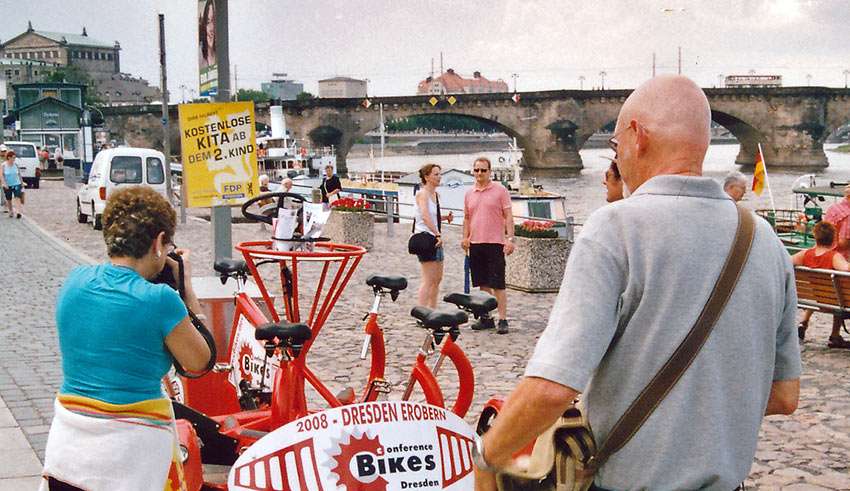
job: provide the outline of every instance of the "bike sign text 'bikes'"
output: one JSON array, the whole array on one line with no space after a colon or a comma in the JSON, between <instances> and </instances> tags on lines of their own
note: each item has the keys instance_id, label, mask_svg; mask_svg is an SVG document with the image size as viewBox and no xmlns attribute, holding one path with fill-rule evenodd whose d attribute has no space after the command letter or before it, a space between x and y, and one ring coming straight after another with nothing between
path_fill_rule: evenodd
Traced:
<instances>
[{"instance_id":1,"label":"bike sign text 'bikes'","mask_svg":"<svg viewBox=\"0 0 850 491\"><path fill-rule=\"evenodd\" d=\"M435 490L465 490L473 488L473 466L471 457L474 429L455 414L442 408L402 401L381 401L343 406L307 416L284 426L263 437L243 453L233 466L228 480L230 490L324 490L347 489L351 491L379 491L400 489Z\"/></svg>"}]
</instances>

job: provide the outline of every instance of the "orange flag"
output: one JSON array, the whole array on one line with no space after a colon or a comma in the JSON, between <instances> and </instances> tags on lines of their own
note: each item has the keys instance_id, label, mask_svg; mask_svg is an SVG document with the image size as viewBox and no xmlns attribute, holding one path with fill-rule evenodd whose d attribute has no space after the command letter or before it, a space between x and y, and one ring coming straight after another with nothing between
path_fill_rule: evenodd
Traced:
<instances>
[{"instance_id":1,"label":"orange flag","mask_svg":"<svg viewBox=\"0 0 850 491\"><path fill-rule=\"evenodd\" d=\"M763 157L760 148L758 148L756 156L755 163L752 186L752 190L757 196L761 196L766 182L766 169Z\"/></svg>"}]
</instances>

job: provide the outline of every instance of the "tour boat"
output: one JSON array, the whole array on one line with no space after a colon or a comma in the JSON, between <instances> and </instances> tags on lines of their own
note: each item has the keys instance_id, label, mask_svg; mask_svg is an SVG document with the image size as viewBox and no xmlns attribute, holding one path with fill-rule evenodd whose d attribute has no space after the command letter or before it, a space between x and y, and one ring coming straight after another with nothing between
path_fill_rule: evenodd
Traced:
<instances>
[{"instance_id":1,"label":"tour boat","mask_svg":"<svg viewBox=\"0 0 850 491\"><path fill-rule=\"evenodd\" d=\"M258 160L260 172L268 175L271 181L279 182L286 178L294 178L298 176L322 176L327 165L332 165L336 173L336 155L333 147L327 147L316 149L301 144L287 134L285 120L281 106L271 106L270 110L271 120L271 135L257 138Z\"/></svg>"}]
</instances>

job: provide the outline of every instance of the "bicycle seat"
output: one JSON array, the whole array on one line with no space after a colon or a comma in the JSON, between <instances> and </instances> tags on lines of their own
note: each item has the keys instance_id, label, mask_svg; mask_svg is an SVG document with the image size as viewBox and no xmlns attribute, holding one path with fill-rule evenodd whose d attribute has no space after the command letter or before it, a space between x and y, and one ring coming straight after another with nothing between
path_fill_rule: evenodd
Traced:
<instances>
[{"instance_id":1,"label":"bicycle seat","mask_svg":"<svg viewBox=\"0 0 850 491\"><path fill-rule=\"evenodd\" d=\"M407 285L407 278L400 276L386 276L376 275L372 274L366 280L366 285L373 287L378 287L393 291L398 291L406 289Z\"/></svg>"},{"instance_id":2,"label":"bicycle seat","mask_svg":"<svg viewBox=\"0 0 850 491\"><path fill-rule=\"evenodd\" d=\"M443 297L443 301L454 304L459 307L472 313L476 318L485 316L491 311L497 308L498 302L494 296L484 293L465 294L454 292Z\"/></svg>"},{"instance_id":3,"label":"bicycle seat","mask_svg":"<svg viewBox=\"0 0 850 491\"><path fill-rule=\"evenodd\" d=\"M214 270L219 273L230 276L237 274L248 274L248 269L245 260L229 259L224 258L219 260L214 263Z\"/></svg>"},{"instance_id":4,"label":"bicycle seat","mask_svg":"<svg viewBox=\"0 0 850 491\"><path fill-rule=\"evenodd\" d=\"M263 341L271 341L277 338L283 344L288 347L296 345L301 345L312 337L311 329L305 324L301 323L290 323L283 320L277 323L269 323L257 327L255 331L255 339Z\"/></svg>"},{"instance_id":5,"label":"bicycle seat","mask_svg":"<svg viewBox=\"0 0 850 491\"><path fill-rule=\"evenodd\" d=\"M411 309L411 315L419 321L423 327L430 329L436 329L455 328L459 325L468 322L468 315L464 312L459 310L451 311L433 310L429 308L418 306Z\"/></svg>"}]
</instances>

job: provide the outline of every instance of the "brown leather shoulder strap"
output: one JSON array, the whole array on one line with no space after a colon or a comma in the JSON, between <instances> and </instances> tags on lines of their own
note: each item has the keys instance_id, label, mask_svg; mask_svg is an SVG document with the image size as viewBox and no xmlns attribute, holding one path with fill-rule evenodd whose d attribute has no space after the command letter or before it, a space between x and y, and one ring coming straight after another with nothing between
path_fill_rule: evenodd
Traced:
<instances>
[{"instance_id":1,"label":"brown leather shoulder strap","mask_svg":"<svg viewBox=\"0 0 850 491\"><path fill-rule=\"evenodd\" d=\"M592 460L592 466L597 469L613 454L622 448L634 435L675 385L693 361L706 341L736 286L739 277L748 258L755 231L755 224L752 212L737 206L738 218L738 225L735 238L728 256L710 296L694 325L688 334L665 364L639 395L613 427L607 439Z\"/></svg>"}]
</instances>

